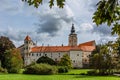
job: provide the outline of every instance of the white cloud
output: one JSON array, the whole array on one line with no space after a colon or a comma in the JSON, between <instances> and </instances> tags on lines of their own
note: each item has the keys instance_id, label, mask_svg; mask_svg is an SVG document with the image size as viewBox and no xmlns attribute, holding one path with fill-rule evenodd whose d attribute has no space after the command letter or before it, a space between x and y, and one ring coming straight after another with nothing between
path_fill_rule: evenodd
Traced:
<instances>
[{"instance_id":1,"label":"white cloud","mask_svg":"<svg viewBox=\"0 0 120 80\"><path fill-rule=\"evenodd\" d=\"M90 23L82 23L80 26L81 33L83 31L90 31L94 28L93 27Z\"/></svg>"},{"instance_id":2,"label":"white cloud","mask_svg":"<svg viewBox=\"0 0 120 80\"><path fill-rule=\"evenodd\" d=\"M10 37L14 42L17 46L24 42L23 41L23 40L27 34L29 34L33 40L38 42L40 44L44 43L47 44L56 45L61 44L63 43L67 45L68 40L68 36L70 32L71 24L73 23L75 24L75 28L78 34L79 42L83 42L96 39L95 40L98 42L104 38L105 39L114 39L114 36L111 36L110 33L111 30L105 25L104 27L100 27L98 28L94 25L93 24L92 20L92 16L96 8L96 3L100 0L66 0L66 4L64 8L63 9L59 9L59 8L55 6L51 9L50 9L48 4L48 0L44 0L44 4L42 5L37 9L32 6L28 6L28 4L24 3L20 0L1 0L0 3L1 6L0 11L5 19L9 18L5 16L11 16L11 22L13 19L12 20L13 16L16 20L15 24L14 21L10 29L2 28L0 30L0 35L2 35ZM14 25L18 23L16 22L21 23L23 25L27 26L26 27L21 29L20 25ZM31 24L32 25L28 25L33 22L37 22L34 24L38 24L40 25L39 28L38 27L38 26ZM26 20L29 20L23 17L27 17L26 16L31 19L27 22ZM0 21L0 25L6 24L1 22ZM7 21L7 25L9 25L12 23L8 22ZM39 29L39 32L37 34L36 29L38 29ZM18 30L13 29L17 26ZM20 19L17 18L20 17ZM6 13L5 15L3 14ZM51 36L54 35L56 36ZM40 22L39 20L40 18ZM22 22L26 22L24 23ZM101 35L102 33L102 37ZM106 34L108 35L105 35Z\"/></svg>"}]
</instances>

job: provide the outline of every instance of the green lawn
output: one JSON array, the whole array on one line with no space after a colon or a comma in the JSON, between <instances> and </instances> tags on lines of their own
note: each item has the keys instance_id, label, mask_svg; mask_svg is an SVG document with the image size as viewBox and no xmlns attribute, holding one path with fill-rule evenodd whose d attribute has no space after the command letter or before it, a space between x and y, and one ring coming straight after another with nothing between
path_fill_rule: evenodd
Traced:
<instances>
[{"instance_id":1,"label":"green lawn","mask_svg":"<svg viewBox=\"0 0 120 80\"><path fill-rule=\"evenodd\" d=\"M72 70L68 73L66 73L66 75L61 74L59 75L31 75L17 74L1 74L0 76L0 80L120 80L120 77L110 76L90 76L76 75L71 75L74 74L78 74L82 72L86 72L88 70L82 70L84 69L80 70Z\"/></svg>"},{"instance_id":2,"label":"green lawn","mask_svg":"<svg viewBox=\"0 0 120 80\"><path fill-rule=\"evenodd\" d=\"M83 73L87 73L87 71L91 70L89 69L73 69L71 70L67 73L65 74L78 74Z\"/></svg>"}]
</instances>

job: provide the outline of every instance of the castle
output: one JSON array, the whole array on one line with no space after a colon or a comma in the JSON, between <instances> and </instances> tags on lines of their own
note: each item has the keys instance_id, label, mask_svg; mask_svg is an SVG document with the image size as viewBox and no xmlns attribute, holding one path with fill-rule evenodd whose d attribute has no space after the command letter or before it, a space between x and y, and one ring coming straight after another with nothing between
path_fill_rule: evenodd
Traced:
<instances>
[{"instance_id":1,"label":"castle","mask_svg":"<svg viewBox=\"0 0 120 80\"><path fill-rule=\"evenodd\" d=\"M22 58L23 56L24 64L25 66L31 64L33 62L37 61L40 57L45 56L47 56L51 58L55 61L60 61L60 60L63 56L64 54L68 54L72 62L72 66L77 68L81 68L89 64L89 57L91 54L91 53L95 48L95 41L91 41L79 44L77 42L77 34L75 32L74 24L72 24L71 32L70 32L68 41L68 45L66 46L60 45L62 46L37 46L27 34L26 38L24 40L24 44L19 47L19 48L21 52Z\"/></svg>"}]
</instances>

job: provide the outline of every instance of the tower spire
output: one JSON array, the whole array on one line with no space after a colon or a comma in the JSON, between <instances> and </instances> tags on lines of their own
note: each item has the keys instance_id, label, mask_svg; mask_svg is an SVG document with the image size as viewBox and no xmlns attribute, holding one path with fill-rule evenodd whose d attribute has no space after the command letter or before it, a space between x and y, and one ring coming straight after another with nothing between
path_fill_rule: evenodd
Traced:
<instances>
[{"instance_id":1,"label":"tower spire","mask_svg":"<svg viewBox=\"0 0 120 80\"><path fill-rule=\"evenodd\" d=\"M71 32L69 36L69 41L68 45L71 46L77 46L77 34L75 32L74 24L72 24L71 31Z\"/></svg>"},{"instance_id":2,"label":"tower spire","mask_svg":"<svg viewBox=\"0 0 120 80\"><path fill-rule=\"evenodd\" d=\"M74 24L72 24L71 33L71 34L75 34L75 31Z\"/></svg>"}]
</instances>

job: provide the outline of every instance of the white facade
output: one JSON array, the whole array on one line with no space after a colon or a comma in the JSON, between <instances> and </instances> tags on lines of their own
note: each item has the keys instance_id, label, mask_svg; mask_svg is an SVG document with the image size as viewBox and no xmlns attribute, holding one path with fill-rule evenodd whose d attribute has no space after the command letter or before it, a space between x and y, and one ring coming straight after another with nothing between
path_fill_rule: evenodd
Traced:
<instances>
[{"instance_id":1,"label":"white facade","mask_svg":"<svg viewBox=\"0 0 120 80\"><path fill-rule=\"evenodd\" d=\"M72 66L78 68L82 68L82 51L71 51L67 52L59 52L47 53L49 52L45 53L29 53L29 55L28 56L24 56L24 61L25 65L28 65L32 63L32 62L36 62L40 57L45 56L46 56L53 59L55 61L60 61L60 59L64 56L62 55L68 54L72 62Z\"/></svg>"}]
</instances>

